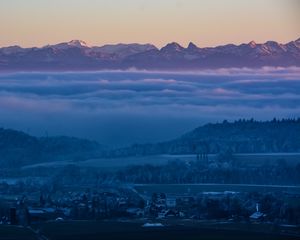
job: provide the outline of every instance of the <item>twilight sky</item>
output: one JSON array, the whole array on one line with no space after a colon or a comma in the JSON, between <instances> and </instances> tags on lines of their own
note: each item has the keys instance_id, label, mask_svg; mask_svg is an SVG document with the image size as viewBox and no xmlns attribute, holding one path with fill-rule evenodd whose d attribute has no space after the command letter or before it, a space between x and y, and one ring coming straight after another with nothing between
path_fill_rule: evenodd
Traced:
<instances>
[{"instance_id":1,"label":"twilight sky","mask_svg":"<svg viewBox=\"0 0 300 240\"><path fill-rule=\"evenodd\" d=\"M129 42L152 43L160 47L169 42L176 41L184 45L192 41L201 47L206 46L213 46L222 44L248 42L252 40L259 42L275 40L283 43L300 38L300 29L299 25L300 19L300 1L295 0L189 0L52 0L0 0L0 46L19 45L28 47L33 46L39 46L77 39L84 40L92 45L101 45L109 43Z\"/></svg>"}]
</instances>

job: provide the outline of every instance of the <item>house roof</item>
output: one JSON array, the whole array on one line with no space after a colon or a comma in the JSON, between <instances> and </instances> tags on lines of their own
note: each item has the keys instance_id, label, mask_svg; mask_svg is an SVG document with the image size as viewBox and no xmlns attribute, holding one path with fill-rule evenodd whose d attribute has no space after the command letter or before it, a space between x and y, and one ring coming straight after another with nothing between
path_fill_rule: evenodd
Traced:
<instances>
[{"instance_id":1,"label":"house roof","mask_svg":"<svg viewBox=\"0 0 300 240\"><path fill-rule=\"evenodd\" d=\"M260 212L256 211L258 212L255 212L251 215L250 216L251 219L258 219L262 217L263 217L264 214Z\"/></svg>"}]
</instances>

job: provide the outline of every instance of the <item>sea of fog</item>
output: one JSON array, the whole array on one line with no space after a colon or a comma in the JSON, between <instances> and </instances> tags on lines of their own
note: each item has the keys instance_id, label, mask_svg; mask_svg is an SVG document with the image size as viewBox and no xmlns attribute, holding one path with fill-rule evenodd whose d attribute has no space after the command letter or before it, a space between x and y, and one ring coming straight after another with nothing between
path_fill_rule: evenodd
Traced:
<instances>
[{"instance_id":1,"label":"sea of fog","mask_svg":"<svg viewBox=\"0 0 300 240\"><path fill-rule=\"evenodd\" d=\"M37 136L68 135L96 140L107 145L126 145L134 143L155 142L174 138L204 123L243 118L253 118L261 120L285 117L300 117L300 68L265 68L261 69L225 69L206 71L178 73L167 72L163 73L142 71L66 72L0 73L0 127L18 129Z\"/></svg>"}]
</instances>

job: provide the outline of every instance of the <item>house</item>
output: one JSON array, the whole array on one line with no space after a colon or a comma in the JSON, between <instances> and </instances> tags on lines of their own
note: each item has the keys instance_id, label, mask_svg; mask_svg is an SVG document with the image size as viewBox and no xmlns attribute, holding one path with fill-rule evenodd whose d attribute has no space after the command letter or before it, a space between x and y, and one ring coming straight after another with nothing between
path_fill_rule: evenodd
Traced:
<instances>
[{"instance_id":1,"label":"house","mask_svg":"<svg viewBox=\"0 0 300 240\"><path fill-rule=\"evenodd\" d=\"M30 217L30 222L39 222L48 220L57 218L56 217L56 209L52 208L30 208L29 210L28 208L29 219Z\"/></svg>"},{"instance_id":2,"label":"house","mask_svg":"<svg viewBox=\"0 0 300 240\"><path fill-rule=\"evenodd\" d=\"M181 196L176 199L176 204L177 208L182 209L187 209L192 207L196 202L195 198L192 196Z\"/></svg>"},{"instance_id":3,"label":"house","mask_svg":"<svg viewBox=\"0 0 300 240\"><path fill-rule=\"evenodd\" d=\"M146 223L141 226L147 228L153 228L151 227L155 228L159 227L163 227L165 226L161 223Z\"/></svg>"},{"instance_id":4,"label":"house","mask_svg":"<svg viewBox=\"0 0 300 240\"><path fill-rule=\"evenodd\" d=\"M265 218L265 214L263 214L263 213L259 211L259 203L257 203L256 206L256 212L255 212L249 216L250 220L255 221L259 221L263 219L264 216Z\"/></svg>"},{"instance_id":5,"label":"house","mask_svg":"<svg viewBox=\"0 0 300 240\"><path fill-rule=\"evenodd\" d=\"M126 212L131 216L140 217L144 217L144 210L140 208L130 208L126 209Z\"/></svg>"},{"instance_id":6,"label":"house","mask_svg":"<svg viewBox=\"0 0 300 240\"><path fill-rule=\"evenodd\" d=\"M264 214L260 212L253 212L255 213L251 214L249 218L250 218L250 220L256 221L261 220L264 216Z\"/></svg>"},{"instance_id":7,"label":"house","mask_svg":"<svg viewBox=\"0 0 300 240\"><path fill-rule=\"evenodd\" d=\"M172 208L176 207L176 196L167 196L166 200L166 204L168 208Z\"/></svg>"},{"instance_id":8,"label":"house","mask_svg":"<svg viewBox=\"0 0 300 240\"><path fill-rule=\"evenodd\" d=\"M166 207L166 195L163 193L154 193L152 196L152 204L158 209L165 209Z\"/></svg>"}]
</instances>

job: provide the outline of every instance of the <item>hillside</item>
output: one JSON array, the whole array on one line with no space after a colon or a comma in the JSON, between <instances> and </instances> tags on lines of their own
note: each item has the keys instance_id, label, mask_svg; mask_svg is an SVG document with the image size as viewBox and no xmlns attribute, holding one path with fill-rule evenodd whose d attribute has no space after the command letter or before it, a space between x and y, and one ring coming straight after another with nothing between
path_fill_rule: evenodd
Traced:
<instances>
[{"instance_id":1,"label":"hillside","mask_svg":"<svg viewBox=\"0 0 300 240\"><path fill-rule=\"evenodd\" d=\"M229 122L225 121L221 123L209 124L199 127L185 134L179 138L170 141L153 144L137 144L130 147L120 149L106 153L110 156L126 156L141 155L164 154L183 154L206 153L218 153L230 150L234 153L267 153L290 152L300 152L300 119L294 120L275 120L262 122L251 120L241 120L233 122Z\"/></svg>"},{"instance_id":2,"label":"hillside","mask_svg":"<svg viewBox=\"0 0 300 240\"><path fill-rule=\"evenodd\" d=\"M69 137L47 137L39 138L31 136L23 132L7 129L0 128L0 163L2 167L17 167L29 164L51 161L64 160L83 160L94 155L101 150L103 150L103 146L93 141Z\"/></svg>"},{"instance_id":3,"label":"hillside","mask_svg":"<svg viewBox=\"0 0 300 240\"><path fill-rule=\"evenodd\" d=\"M46 137L40 138L34 137L22 132L8 129L0 129L0 164L4 167L18 167L38 163L68 160L75 161L80 161L95 158L106 157L104 158L135 156L142 156L162 154L194 154L198 153L213 154L223 153L229 150L234 153L269 153L292 152L300 152L300 119L295 120L275 120L262 122L251 120L241 120L233 122L211 123L197 128L176 139L170 141L150 144L137 144L124 148L110 150L93 141L69 137Z\"/></svg>"}]
</instances>

